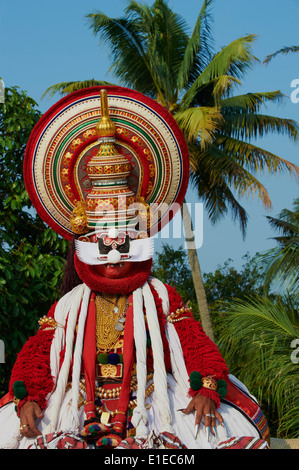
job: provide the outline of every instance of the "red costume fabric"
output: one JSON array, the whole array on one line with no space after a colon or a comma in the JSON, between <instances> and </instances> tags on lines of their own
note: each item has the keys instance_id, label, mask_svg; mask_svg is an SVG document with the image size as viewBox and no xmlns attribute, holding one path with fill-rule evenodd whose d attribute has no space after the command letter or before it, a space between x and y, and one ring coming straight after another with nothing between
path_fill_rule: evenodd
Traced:
<instances>
[{"instance_id":1,"label":"red costume fabric","mask_svg":"<svg viewBox=\"0 0 299 470\"><path fill-rule=\"evenodd\" d=\"M19 403L18 408L26 401L36 401L42 410L47 406L47 396L53 389L54 384L51 376L50 363L50 349L55 329L48 329L42 326L39 330L24 346L18 356L12 372L9 391L13 397L13 383L18 380L24 381L28 395ZM227 379L228 369L222 357L217 348L205 334L199 322L191 317L175 323L176 330L180 339L188 375L195 370L199 372L204 376L213 375L217 379ZM162 309L162 301L153 287L151 289L154 296L157 309L158 317L164 349L164 359L167 372L171 372L170 354L165 332L165 325L166 319ZM173 287L167 286L170 304L170 314L183 305L183 300ZM199 393L212 398L219 407L220 401L218 393L207 389L201 389ZM85 341L85 348L94 343L94 336ZM152 355L149 347L148 362L148 367L152 366ZM52 318L55 306L50 309L48 316ZM191 397L197 393L190 389L189 393ZM86 357L83 352L83 364L87 367L84 357ZM90 332L89 322L87 322L86 328Z\"/></svg>"},{"instance_id":2,"label":"red costume fabric","mask_svg":"<svg viewBox=\"0 0 299 470\"><path fill-rule=\"evenodd\" d=\"M203 330L200 323L191 317L182 320L174 324L180 340L187 371L189 376L194 371L200 372L203 377L212 376L217 380L222 379L227 381L228 375L228 368L217 347L207 336ZM183 302L181 297L174 288L167 286L170 304L170 314L183 306ZM220 399L217 392L202 387L199 391L195 391L190 388L188 394L192 397L198 394L206 396L214 400L218 408L220 405Z\"/></svg>"}]
</instances>

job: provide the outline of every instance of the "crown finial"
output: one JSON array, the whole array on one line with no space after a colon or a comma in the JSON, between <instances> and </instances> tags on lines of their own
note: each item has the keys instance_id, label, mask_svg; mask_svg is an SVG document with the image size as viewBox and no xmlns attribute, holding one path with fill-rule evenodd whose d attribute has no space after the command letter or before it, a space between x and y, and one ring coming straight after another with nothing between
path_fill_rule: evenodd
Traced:
<instances>
[{"instance_id":1,"label":"crown finial","mask_svg":"<svg viewBox=\"0 0 299 470\"><path fill-rule=\"evenodd\" d=\"M111 119L109 113L107 90L105 89L101 89L100 93L101 101L101 118L97 126L97 131L99 138L112 137L114 137L116 131L116 127L114 123Z\"/></svg>"}]
</instances>

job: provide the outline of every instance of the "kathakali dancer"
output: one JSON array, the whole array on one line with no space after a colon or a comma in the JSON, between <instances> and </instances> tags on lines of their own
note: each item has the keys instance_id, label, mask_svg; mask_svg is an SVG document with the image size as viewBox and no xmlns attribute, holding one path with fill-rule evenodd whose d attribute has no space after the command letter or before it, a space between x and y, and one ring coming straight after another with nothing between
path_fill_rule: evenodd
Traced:
<instances>
[{"instance_id":1,"label":"kathakali dancer","mask_svg":"<svg viewBox=\"0 0 299 470\"><path fill-rule=\"evenodd\" d=\"M65 239L72 240L73 249L66 268L66 292L39 321L37 333L27 341L18 356L11 375L9 391L0 401L0 448L134 448L192 448L267 448L269 440L267 421L258 404L242 383L232 376L216 345L210 340L176 291L151 276L154 237L169 221L182 203L188 185L189 169L188 150L181 131L172 116L158 103L139 93L122 87L110 86L89 88L75 92L63 98L46 112L33 130L26 149L24 164L24 175L27 191L38 213L45 222Z\"/></svg>"}]
</instances>

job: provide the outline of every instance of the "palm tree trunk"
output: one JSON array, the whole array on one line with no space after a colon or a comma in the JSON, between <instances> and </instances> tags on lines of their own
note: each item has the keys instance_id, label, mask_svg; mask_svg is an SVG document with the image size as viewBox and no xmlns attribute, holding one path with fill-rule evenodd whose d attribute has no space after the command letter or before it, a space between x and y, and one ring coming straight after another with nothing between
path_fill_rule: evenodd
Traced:
<instances>
[{"instance_id":1,"label":"palm tree trunk","mask_svg":"<svg viewBox=\"0 0 299 470\"><path fill-rule=\"evenodd\" d=\"M209 311L205 289L202 277L195 244L192 220L188 207L185 199L184 202L181 206L181 213L182 217L189 260L193 281L195 291L202 325L203 329L209 338L214 342L214 336L212 324Z\"/></svg>"}]
</instances>

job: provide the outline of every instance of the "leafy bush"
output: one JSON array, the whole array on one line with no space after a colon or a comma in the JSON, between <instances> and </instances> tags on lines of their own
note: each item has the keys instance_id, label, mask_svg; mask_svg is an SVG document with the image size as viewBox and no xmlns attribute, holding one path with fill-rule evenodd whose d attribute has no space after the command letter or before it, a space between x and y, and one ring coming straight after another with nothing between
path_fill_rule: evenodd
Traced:
<instances>
[{"instance_id":1,"label":"leafy bush","mask_svg":"<svg viewBox=\"0 0 299 470\"><path fill-rule=\"evenodd\" d=\"M25 150L31 131L41 115L37 108L35 101L17 87L5 89L5 102L0 105L0 170L1 174L0 185L0 338L4 343L5 349L5 363L0 365L0 395L6 392L10 373L17 354L28 337L35 333L38 327L38 319L45 314L58 295L64 264L64 260L69 244L46 226L36 213L32 205L25 188L23 178L23 162Z\"/></svg>"}]
</instances>

